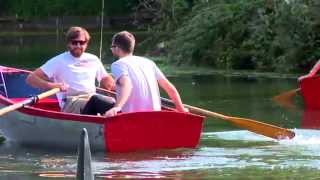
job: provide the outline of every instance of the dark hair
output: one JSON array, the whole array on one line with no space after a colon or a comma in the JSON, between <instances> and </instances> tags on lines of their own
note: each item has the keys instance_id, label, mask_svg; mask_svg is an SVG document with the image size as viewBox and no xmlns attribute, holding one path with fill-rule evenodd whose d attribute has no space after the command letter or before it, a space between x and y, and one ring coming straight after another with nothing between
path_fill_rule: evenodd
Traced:
<instances>
[{"instance_id":1,"label":"dark hair","mask_svg":"<svg viewBox=\"0 0 320 180\"><path fill-rule=\"evenodd\" d=\"M88 41L90 40L90 36L87 30L81 27L76 27L76 26L74 27L70 27L66 34L66 38L67 42L69 42L79 37L81 33L85 33L84 34L87 42Z\"/></svg>"},{"instance_id":2,"label":"dark hair","mask_svg":"<svg viewBox=\"0 0 320 180\"><path fill-rule=\"evenodd\" d=\"M130 32L126 31L121 31L113 36L112 40L113 44L114 45L120 48L124 51L128 53L133 53L135 45L135 38Z\"/></svg>"}]
</instances>

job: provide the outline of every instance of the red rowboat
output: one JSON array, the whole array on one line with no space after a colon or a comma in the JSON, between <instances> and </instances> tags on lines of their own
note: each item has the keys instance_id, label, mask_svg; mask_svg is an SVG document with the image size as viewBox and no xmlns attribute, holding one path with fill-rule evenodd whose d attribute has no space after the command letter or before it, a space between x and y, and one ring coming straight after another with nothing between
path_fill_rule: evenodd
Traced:
<instances>
[{"instance_id":1,"label":"red rowboat","mask_svg":"<svg viewBox=\"0 0 320 180\"><path fill-rule=\"evenodd\" d=\"M161 111L145 112L121 113L115 117L107 118L99 116L83 115L67 113L61 112L56 97L50 97L41 100L33 105L24 107L1 116L0 119L0 128L2 132L9 140L25 146L54 148L57 149L76 149L79 142L79 135L83 127L87 129L92 150L111 152L126 152L142 150L168 149L177 148L195 148L199 144L204 118L203 116L196 115L189 113L181 113L168 109L164 109ZM31 87L25 83L25 79L30 72L25 70L0 66L0 108L16 103L41 93L42 90Z\"/></svg>"}]
</instances>

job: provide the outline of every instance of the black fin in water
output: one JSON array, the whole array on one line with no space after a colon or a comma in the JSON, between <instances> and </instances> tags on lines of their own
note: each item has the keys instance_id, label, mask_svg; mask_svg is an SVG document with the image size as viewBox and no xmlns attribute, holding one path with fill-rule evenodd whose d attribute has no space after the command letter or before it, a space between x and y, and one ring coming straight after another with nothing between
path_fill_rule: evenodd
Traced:
<instances>
[{"instance_id":1,"label":"black fin in water","mask_svg":"<svg viewBox=\"0 0 320 180\"><path fill-rule=\"evenodd\" d=\"M78 154L77 175L76 179L79 180L94 180L94 175L92 170L91 157L90 145L87 130L84 128L83 127L80 137L80 142L78 148Z\"/></svg>"}]
</instances>

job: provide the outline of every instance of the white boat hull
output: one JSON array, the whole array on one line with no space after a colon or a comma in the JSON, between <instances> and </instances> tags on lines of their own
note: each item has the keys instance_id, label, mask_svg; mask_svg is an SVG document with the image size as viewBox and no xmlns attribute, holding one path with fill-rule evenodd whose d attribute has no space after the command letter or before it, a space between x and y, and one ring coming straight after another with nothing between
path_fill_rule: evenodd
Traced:
<instances>
[{"instance_id":1,"label":"white boat hull","mask_svg":"<svg viewBox=\"0 0 320 180\"><path fill-rule=\"evenodd\" d=\"M50 148L73 149L77 149L78 144L80 141L80 134L82 129L85 128L87 129L92 150L105 151L104 133L104 129L102 124L64 120L50 119L52 118L30 115L18 111L14 111L0 117L0 127L2 132L9 140L25 146L33 146Z\"/></svg>"}]
</instances>

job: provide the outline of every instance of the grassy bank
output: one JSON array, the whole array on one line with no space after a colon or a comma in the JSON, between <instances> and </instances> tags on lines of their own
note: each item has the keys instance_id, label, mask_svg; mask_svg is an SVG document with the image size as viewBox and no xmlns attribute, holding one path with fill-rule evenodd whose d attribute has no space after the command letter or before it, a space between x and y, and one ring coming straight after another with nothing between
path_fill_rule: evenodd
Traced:
<instances>
[{"instance_id":1,"label":"grassy bank","mask_svg":"<svg viewBox=\"0 0 320 180\"><path fill-rule=\"evenodd\" d=\"M185 75L221 75L228 76L249 77L255 77L276 78L281 78L296 79L301 75L297 74L283 74L272 72L261 72L245 70L224 70L214 69L206 67L186 66L182 66L164 65L160 65L160 67L164 72L170 76Z\"/></svg>"},{"instance_id":2,"label":"grassy bank","mask_svg":"<svg viewBox=\"0 0 320 180\"><path fill-rule=\"evenodd\" d=\"M295 79L304 74L288 74L284 73L268 72L262 72L251 70L238 70L218 69L214 69L211 67L201 66L183 65L179 66L172 64L170 64L169 60L164 57L148 57L151 59L155 61L156 63L165 74L169 76L193 75L221 75L228 76L249 77L254 77L275 78L282 78Z\"/></svg>"}]
</instances>

